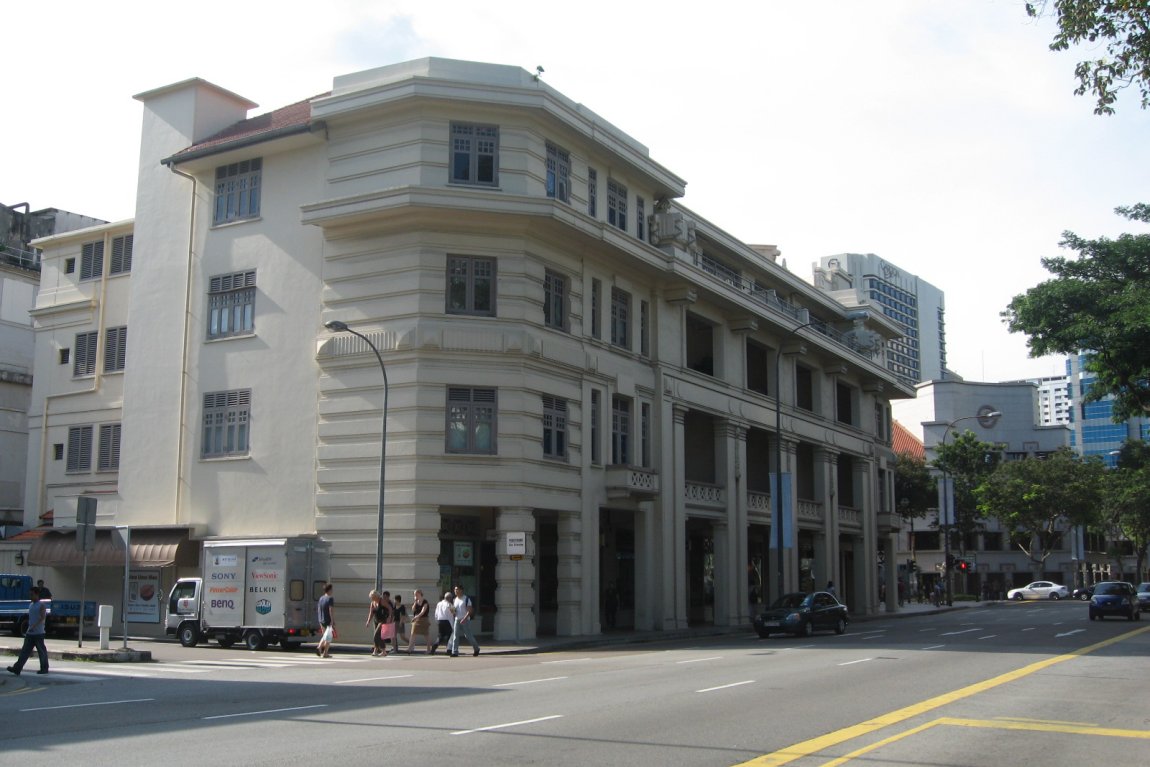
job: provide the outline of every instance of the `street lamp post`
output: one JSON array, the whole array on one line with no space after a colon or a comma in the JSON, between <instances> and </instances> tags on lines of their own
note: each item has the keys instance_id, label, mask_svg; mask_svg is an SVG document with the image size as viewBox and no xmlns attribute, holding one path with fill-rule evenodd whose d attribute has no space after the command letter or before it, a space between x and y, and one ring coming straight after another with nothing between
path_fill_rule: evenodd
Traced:
<instances>
[{"instance_id":1,"label":"street lamp post","mask_svg":"<svg viewBox=\"0 0 1150 767\"><path fill-rule=\"evenodd\" d=\"M383 552L384 530L386 456L387 446L387 424L389 387L386 368L379 350L367 336L352 329L343 321L333 320L324 324L327 329L334 332L347 332L363 340L373 352L378 360L383 379L384 390L383 394L381 452L379 476L375 572L374 588L383 589Z\"/></svg>"},{"instance_id":2,"label":"street lamp post","mask_svg":"<svg viewBox=\"0 0 1150 767\"><path fill-rule=\"evenodd\" d=\"M953 606L952 585L952 574L950 546L950 519L953 508L950 497L951 489L948 482L949 474L944 468L942 472L943 484L942 490L943 510L944 564L945 580L945 598L948 606ZM948 423L940 447L945 448L947 438L951 430L959 422L974 419L988 419L997 418L1003 414L999 411L991 411L984 413L961 417Z\"/></svg>"},{"instance_id":3,"label":"street lamp post","mask_svg":"<svg viewBox=\"0 0 1150 767\"><path fill-rule=\"evenodd\" d=\"M782 405L781 360L785 343L803 329L815 325L816 321L809 321L789 330L779 342L779 347L776 352L775 368L776 404L775 457L775 485L774 489L775 511L774 521L775 531L777 570L777 596L781 598L784 593L784 557L785 539L783 527L784 511L783 506L781 448L782 424L781 413ZM846 318L852 320L865 320L870 314L865 311L847 312Z\"/></svg>"}]
</instances>

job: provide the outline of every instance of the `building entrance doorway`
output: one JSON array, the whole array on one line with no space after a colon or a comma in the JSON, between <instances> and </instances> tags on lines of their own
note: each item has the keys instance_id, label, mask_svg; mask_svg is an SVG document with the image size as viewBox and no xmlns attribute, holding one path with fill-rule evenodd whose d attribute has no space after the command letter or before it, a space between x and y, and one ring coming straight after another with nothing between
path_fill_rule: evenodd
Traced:
<instances>
[{"instance_id":1,"label":"building entrance doorway","mask_svg":"<svg viewBox=\"0 0 1150 767\"><path fill-rule=\"evenodd\" d=\"M687 525L686 546L687 575L686 579L688 626L714 624L714 584L715 564L713 531L711 523L703 520L688 520Z\"/></svg>"},{"instance_id":2,"label":"building entrance doorway","mask_svg":"<svg viewBox=\"0 0 1150 767\"><path fill-rule=\"evenodd\" d=\"M611 509L600 509L600 593L599 598L601 631L633 630L635 618L635 544L634 515L629 512Z\"/></svg>"}]
</instances>

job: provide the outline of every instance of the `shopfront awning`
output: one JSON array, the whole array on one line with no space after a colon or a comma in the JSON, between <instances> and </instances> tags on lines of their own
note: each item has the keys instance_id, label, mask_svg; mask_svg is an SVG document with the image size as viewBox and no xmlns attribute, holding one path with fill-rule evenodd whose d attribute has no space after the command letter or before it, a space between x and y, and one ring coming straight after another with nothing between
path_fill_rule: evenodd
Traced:
<instances>
[{"instance_id":1,"label":"shopfront awning","mask_svg":"<svg viewBox=\"0 0 1150 767\"><path fill-rule=\"evenodd\" d=\"M190 530L186 528L147 528L130 530L131 564L133 568L155 568L175 565L194 567L198 560L198 543L190 541ZM33 542L27 558L29 564L52 567L81 567L84 562L84 554L76 548L75 530L52 531ZM88 565L102 567L124 567L124 552L113 539L112 530L98 528L93 548L88 554Z\"/></svg>"}]
</instances>

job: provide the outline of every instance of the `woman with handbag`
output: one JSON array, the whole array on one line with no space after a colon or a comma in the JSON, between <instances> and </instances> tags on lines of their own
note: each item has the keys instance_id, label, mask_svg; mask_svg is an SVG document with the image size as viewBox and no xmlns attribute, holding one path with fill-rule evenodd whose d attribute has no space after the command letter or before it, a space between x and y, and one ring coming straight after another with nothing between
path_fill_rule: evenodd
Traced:
<instances>
[{"instance_id":1,"label":"woman with handbag","mask_svg":"<svg viewBox=\"0 0 1150 767\"><path fill-rule=\"evenodd\" d=\"M411 654L416 635L424 636L428 654L432 654L432 642L430 630L430 605L424 598L422 590L416 589L414 593L414 601L412 605L412 619L408 634L407 654Z\"/></svg>"},{"instance_id":2,"label":"woman with handbag","mask_svg":"<svg viewBox=\"0 0 1150 767\"><path fill-rule=\"evenodd\" d=\"M373 646L372 657L379 657L387 654L386 643L393 635L394 630L387 592L381 593L376 590L372 590L369 595L370 599L368 617L364 624L373 626ZM390 627L392 633L387 632Z\"/></svg>"}]
</instances>

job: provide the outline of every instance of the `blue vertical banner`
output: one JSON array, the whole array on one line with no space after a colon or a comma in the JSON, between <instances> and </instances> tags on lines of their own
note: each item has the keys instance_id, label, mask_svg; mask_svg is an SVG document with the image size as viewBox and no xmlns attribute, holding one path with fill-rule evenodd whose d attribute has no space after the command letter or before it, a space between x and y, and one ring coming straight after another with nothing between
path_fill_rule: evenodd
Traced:
<instances>
[{"instance_id":1,"label":"blue vertical banner","mask_svg":"<svg viewBox=\"0 0 1150 767\"><path fill-rule=\"evenodd\" d=\"M783 543L784 549L791 549L794 531L794 518L792 500L792 484L790 480L790 473L782 473L783 482L782 497L782 515ZM776 475L772 473L770 477L770 487L772 531L770 537L770 550L778 550L777 532L773 527L777 522Z\"/></svg>"}]
</instances>

